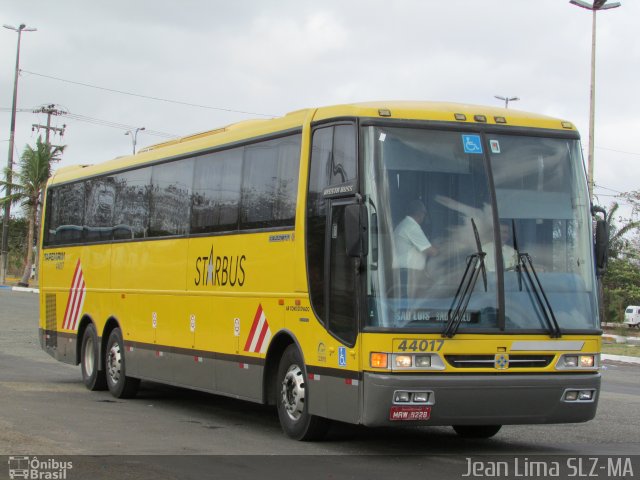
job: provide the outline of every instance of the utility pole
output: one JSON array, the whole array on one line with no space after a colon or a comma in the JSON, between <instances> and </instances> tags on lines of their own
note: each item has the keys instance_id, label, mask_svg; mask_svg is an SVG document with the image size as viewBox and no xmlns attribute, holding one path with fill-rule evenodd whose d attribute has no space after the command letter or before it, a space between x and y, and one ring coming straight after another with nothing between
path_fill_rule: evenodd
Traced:
<instances>
[{"instance_id":1,"label":"utility pole","mask_svg":"<svg viewBox=\"0 0 640 480\"><path fill-rule=\"evenodd\" d=\"M35 110L32 112L36 114L41 113L47 114L47 125L33 124L32 126L32 130L35 129L39 130L41 129L45 129L45 143L50 146L50 131L61 134L59 135L63 137L66 126L67 125L63 124L62 128L56 127L51 127L51 117L56 116L65 115L69 112L65 110L60 110L56 109L54 103L49 105L40 107L40 109Z\"/></svg>"},{"instance_id":2,"label":"utility pole","mask_svg":"<svg viewBox=\"0 0 640 480\"><path fill-rule=\"evenodd\" d=\"M589 140L588 163L588 185L590 201L593 201L594 179L594 150L595 136L594 132L595 126L595 103L596 61L596 12L616 8L621 6L621 2L617 2L606 4L607 0L594 0L592 4L582 0L570 0L569 3L588 10L592 12L591 66L590 71L590 98L589 121Z\"/></svg>"},{"instance_id":3,"label":"utility pole","mask_svg":"<svg viewBox=\"0 0 640 480\"><path fill-rule=\"evenodd\" d=\"M12 170L13 166L13 156L15 133L17 93L19 69L19 64L21 37L22 32L31 32L37 30L34 28L27 28L25 24L20 24L18 28L8 25L3 25L3 27L18 33L17 49L15 66L14 87L13 91L12 110L10 129L9 147L6 176L5 198L11 195ZM4 206L4 214L2 230L2 238L0 248L0 286L6 282L6 278L8 263L8 239L10 216L10 210L11 202L6 202Z\"/></svg>"},{"instance_id":4,"label":"utility pole","mask_svg":"<svg viewBox=\"0 0 640 480\"><path fill-rule=\"evenodd\" d=\"M68 111L62 109L58 110L55 104L50 104L33 111L34 114L43 113L47 115L47 120L46 125L32 124L32 130L35 129L45 129L45 144L49 147L51 147L50 138L50 132L52 131L63 137L66 127L66 123L61 127L51 127L51 117L54 116L67 115ZM40 193L39 205L35 208L40 208L40 213L37 217L39 221L36 226L35 233L35 244L39 246L39 240L43 218L45 190L43 189ZM38 281L39 261L39 253L37 250L37 254L34 256L35 274L35 280Z\"/></svg>"}]
</instances>

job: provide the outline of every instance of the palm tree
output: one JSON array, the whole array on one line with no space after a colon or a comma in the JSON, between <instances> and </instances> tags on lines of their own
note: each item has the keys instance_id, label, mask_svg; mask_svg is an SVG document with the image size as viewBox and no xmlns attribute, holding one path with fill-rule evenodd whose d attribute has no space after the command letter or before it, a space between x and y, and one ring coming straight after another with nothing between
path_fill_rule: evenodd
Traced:
<instances>
[{"instance_id":1,"label":"palm tree","mask_svg":"<svg viewBox=\"0 0 640 480\"><path fill-rule=\"evenodd\" d=\"M27 249L24 262L25 268L20 285L28 285L33 259L33 245L36 225L41 202L41 195L51 174L51 166L53 162L58 161L65 147L61 146L53 146L43 141L40 135L36 143L36 148L26 145L19 161L19 171L13 174L13 180L11 184L11 195L0 199L0 204L7 202L14 204L19 203L26 209L28 220L28 230ZM0 181L0 185L6 188L6 181Z\"/></svg>"},{"instance_id":2,"label":"palm tree","mask_svg":"<svg viewBox=\"0 0 640 480\"><path fill-rule=\"evenodd\" d=\"M615 223L615 215L619 207L619 203L615 202L610 207L607 218L607 222L609 225L609 258L618 258L622 255L627 255L630 245L630 241L624 236L631 231L640 229L640 221L634 221L623 219L623 225L619 228Z\"/></svg>"}]
</instances>

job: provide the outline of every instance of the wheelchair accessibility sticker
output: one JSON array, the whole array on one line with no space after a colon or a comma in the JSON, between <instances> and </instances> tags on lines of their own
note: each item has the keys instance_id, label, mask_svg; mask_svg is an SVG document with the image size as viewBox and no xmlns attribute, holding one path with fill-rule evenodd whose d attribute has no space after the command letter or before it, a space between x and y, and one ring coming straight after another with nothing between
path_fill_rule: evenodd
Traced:
<instances>
[{"instance_id":1,"label":"wheelchair accessibility sticker","mask_svg":"<svg viewBox=\"0 0 640 480\"><path fill-rule=\"evenodd\" d=\"M344 347L339 347L338 350L338 363L340 367L342 367L346 366L347 362L346 357L346 348Z\"/></svg>"},{"instance_id":2,"label":"wheelchair accessibility sticker","mask_svg":"<svg viewBox=\"0 0 640 480\"><path fill-rule=\"evenodd\" d=\"M481 137L478 135L462 135L462 140L465 153L470 154L482 154L483 152Z\"/></svg>"}]
</instances>

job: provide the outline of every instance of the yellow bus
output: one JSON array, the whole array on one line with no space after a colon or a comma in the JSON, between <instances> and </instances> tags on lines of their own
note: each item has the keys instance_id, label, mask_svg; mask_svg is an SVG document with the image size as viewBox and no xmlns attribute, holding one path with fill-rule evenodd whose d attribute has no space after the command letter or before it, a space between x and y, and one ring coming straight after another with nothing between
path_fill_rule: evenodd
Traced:
<instances>
[{"instance_id":1,"label":"yellow bus","mask_svg":"<svg viewBox=\"0 0 640 480\"><path fill-rule=\"evenodd\" d=\"M94 165L60 169L48 183L42 234L40 346L59 361L81 366L82 379L89 390L109 389L116 398L134 397L140 380L150 380L276 406L283 432L296 440L321 438L332 420L374 426L400 425L450 425L462 436L491 437L505 424L584 422L594 417L600 389L600 335L596 281L597 267L603 267L604 236L594 244L593 221L578 133L570 122L511 110L456 104L417 102L374 102L301 110L276 119L249 121L146 148L137 154Z\"/></svg>"}]
</instances>

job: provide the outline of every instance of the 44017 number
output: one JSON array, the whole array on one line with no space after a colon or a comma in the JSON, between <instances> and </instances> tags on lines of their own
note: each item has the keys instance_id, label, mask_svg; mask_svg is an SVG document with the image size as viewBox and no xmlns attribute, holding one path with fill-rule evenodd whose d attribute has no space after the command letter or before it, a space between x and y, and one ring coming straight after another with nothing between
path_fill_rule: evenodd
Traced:
<instances>
[{"instance_id":1,"label":"44017 number","mask_svg":"<svg viewBox=\"0 0 640 480\"><path fill-rule=\"evenodd\" d=\"M438 339L427 340L409 339L400 339L394 341L394 351L409 352L436 352L441 350L446 340Z\"/></svg>"}]
</instances>

